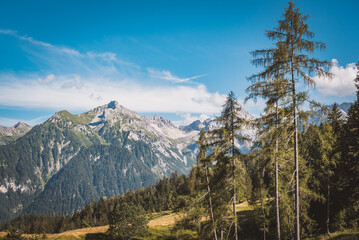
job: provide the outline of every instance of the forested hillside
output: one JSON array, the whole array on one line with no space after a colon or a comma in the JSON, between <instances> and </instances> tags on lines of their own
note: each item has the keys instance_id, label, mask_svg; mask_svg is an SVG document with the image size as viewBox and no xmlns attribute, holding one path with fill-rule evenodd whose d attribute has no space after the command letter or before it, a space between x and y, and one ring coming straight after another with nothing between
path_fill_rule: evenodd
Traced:
<instances>
[{"instance_id":1,"label":"forested hillside","mask_svg":"<svg viewBox=\"0 0 359 240\"><path fill-rule=\"evenodd\" d=\"M57 112L45 122L32 128L26 128L28 132L23 136L18 136L6 145L0 146L0 199L2 203L0 207L0 220L7 220L21 213L51 214L55 212L59 214L68 214L80 209L93 200L98 200L101 196L108 197L119 195L129 190L140 188L153 184L158 179L175 171L187 174L195 162L195 158L198 148L195 143L199 134L200 126L212 129L218 127L212 119L193 123L187 126L176 127L167 119L157 116L152 117L142 116L112 101L108 104L100 106L82 114L74 115L66 111ZM250 139L244 143L236 142L236 147L248 149L253 141L255 129L251 128L242 131ZM254 118L243 109L240 114L250 119Z\"/></svg>"},{"instance_id":2,"label":"forested hillside","mask_svg":"<svg viewBox=\"0 0 359 240\"><path fill-rule=\"evenodd\" d=\"M191 194L194 194L195 178L191 173L189 177L185 175L178 176L177 171L169 177L164 177L155 184L142 189L130 191L118 197L105 198L101 197L98 202L94 201L90 204L87 204L82 210L73 212L73 214L65 216L38 215L30 214L24 214L2 225L1 230L7 229L13 226L24 231L26 233L56 233L68 230L91 226L101 226L109 224L109 217L119 203L123 201L142 206L148 213L169 210L174 210L178 211L189 204L191 199Z\"/></svg>"},{"instance_id":3,"label":"forested hillside","mask_svg":"<svg viewBox=\"0 0 359 240\"><path fill-rule=\"evenodd\" d=\"M102 196L110 197L124 193L129 190L143 187L155 183L156 179L176 171L187 173L193 164L196 147L192 146L195 141L198 131L185 132L177 128L169 121L160 117L142 117L136 113L121 106L115 101L79 115L73 115L65 110L56 113L44 123L34 127L23 136L8 144L0 146L0 198L1 202L0 211L0 220L7 220L22 212L41 213L51 213L56 212L62 214L70 213L83 207L87 203ZM51 198L52 204L46 201Z\"/></svg>"}]
</instances>

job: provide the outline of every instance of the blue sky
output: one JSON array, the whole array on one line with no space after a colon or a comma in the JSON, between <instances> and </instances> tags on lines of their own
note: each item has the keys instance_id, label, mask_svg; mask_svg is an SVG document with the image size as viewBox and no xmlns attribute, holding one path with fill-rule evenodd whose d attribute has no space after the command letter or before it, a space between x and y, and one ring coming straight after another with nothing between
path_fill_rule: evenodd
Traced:
<instances>
[{"instance_id":1,"label":"blue sky","mask_svg":"<svg viewBox=\"0 0 359 240\"><path fill-rule=\"evenodd\" d=\"M0 125L10 126L20 120L33 125L45 120L58 110L66 109L73 113L80 113L116 99L121 105L146 115L156 114L169 118L177 124L188 123L196 119L203 119L219 113L226 94L233 89L240 100L246 97L245 89L250 85L246 78L259 70L250 64L250 51L271 47L272 42L264 36L264 32L273 28L281 17L288 1L247 1L196 1L192 0L154 1L14 1L0 1ZM311 31L315 32L315 40L327 43L326 51L316 53L316 57L335 62L330 71L337 75L331 82L317 78L317 88L311 91L312 97L323 103L330 104L334 102L354 101L355 88L353 82L355 75L354 63L359 61L359 33L356 25L359 0L331 1L302 1L295 2L302 13L311 15L308 23ZM259 116L264 101L256 103L250 102L243 106L251 113Z\"/></svg>"}]
</instances>

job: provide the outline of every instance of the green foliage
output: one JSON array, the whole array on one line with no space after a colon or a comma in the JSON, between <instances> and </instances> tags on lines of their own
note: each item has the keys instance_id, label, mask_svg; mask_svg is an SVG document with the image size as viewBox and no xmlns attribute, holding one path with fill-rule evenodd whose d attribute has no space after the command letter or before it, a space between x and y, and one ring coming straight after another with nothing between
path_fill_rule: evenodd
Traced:
<instances>
[{"instance_id":1,"label":"green foliage","mask_svg":"<svg viewBox=\"0 0 359 240\"><path fill-rule=\"evenodd\" d=\"M259 146L275 161L275 178L276 218L275 231L268 231L277 233L277 239L281 237L300 239L300 235L307 236L313 229L313 222L308 213L310 201L316 194L308 188L309 168L302 156L299 145L298 132L299 128L298 117L301 121L307 117L300 109L305 102L309 102L314 106L319 105L308 98L307 93L298 91L298 86L300 81L310 86L315 86L314 75L332 77L324 68L331 63L310 57L316 49L325 49L325 44L313 41L314 33L310 32L306 22L309 16L303 16L291 1L284 12L283 17L274 29L266 32L266 36L275 42L272 49L257 50L252 53L254 65L264 67L263 71L250 77L253 84L248 89L250 98L262 97L267 100L266 113L261 123L264 133L261 137L263 142ZM282 196L290 194L293 190L295 194L295 235L290 231L286 235L280 234L283 227L280 223L290 218L288 227L292 225L291 212L281 210L278 202L291 198ZM283 139L282 132L287 136L292 136L292 139L284 140L285 145L284 152L288 152L293 149L292 153L294 165L283 162L285 158L278 145ZM283 188L283 178L287 178L287 187L280 191L281 185ZM263 168L264 174L274 165L271 164ZM289 176L294 171L294 186ZM279 170L287 173L279 176ZM279 113L279 109L283 109L281 115ZM283 171L285 168L290 171ZM261 194L261 198L266 197ZM287 216L279 216L284 214Z\"/></svg>"},{"instance_id":2,"label":"green foliage","mask_svg":"<svg viewBox=\"0 0 359 240\"><path fill-rule=\"evenodd\" d=\"M113 239L122 239L126 240L128 239L132 239L144 236L148 233L147 220L143 208L135 205L129 202L127 203L122 201L117 204L113 210L110 215L110 225L107 234Z\"/></svg>"},{"instance_id":3,"label":"green foliage","mask_svg":"<svg viewBox=\"0 0 359 240\"><path fill-rule=\"evenodd\" d=\"M238 226L235 205L240 201L245 201L250 191L251 183L242 156L237 147L238 142L242 143L247 139L241 134L241 130L246 123L243 118L239 117L239 112L241 108L236 99L232 91L228 96L221 115L216 121L220 124L220 128L211 130L207 133L202 129L199 140L199 152L197 158L197 165L193 167L189 177L190 183L193 183L190 193L191 201L187 204L185 213L183 218L177 221L175 228L176 231L183 229L196 230L201 238L206 239L213 238L217 239L222 233L231 238L237 236Z\"/></svg>"},{"instance_id":4,"label":"green foliage","mask_svg":"<svg viewBox=\"0 0 359 240\"><path fill-rule=\"evenodd\" d=\"M94 201L87 205L80 211L76 211L70 216L31 215L25 214L21 215L14 219L0 226L0 230L4 230L13 227L27 233L39 234L44 233L57 233L78 228L100 226L109 224L110 214L119 203L123 201L137 205L141 205L147 213L166 211L172 205L175 210L179 210L189 203L189 196L187 196L192 190L188 187L194 185L190 183L189 178L184 175L179 176L175 171L170 178L164 177L155 184L141 189L129 191L122 195L117 197L105 198L101 197L98 202Z\"/></svg>"},{"instance_id":5,"label":"green foliage","mask_svg":"<svg viewBox=\"0 0 359 240\"><path fill-rule=\"evenodd\" d=\"M344 129L342 134L343 138L343 142L341 145L341 158L336 171L337 177L335 178L337 190L335 197L336 205L335 225L336 229L351 228L357 229L359 225L359 151L359 79L359 64L357 65L358 71L357 76L354 81L357 88L357 98L353 105L349 109L347 121L344 125Z\"/></svg>"},{"instance_id":6,"label":"green foliage","mask_svg":"<svg viewBox=\"0 0 359 240\"><path fill-rule=\"evenodd\" d=\"M24 136L5 146L0 146L0 185L9 186L10 182L13 187L4 194L0 194L0 221L6 221L21 213L52 214L56 213L64 215L82 208L93 200L98 200L101 195L109 197L122 194L131 189L138 189L155 183L157 178L164 175L169 176L173 171L178 170L180 174L187 173L187 167L184 162L174 157L168 157L156 153L148 142L140 140L136 142L130 138L130 131L124 130L121 121L112 124L104 122L99 125L91 122L96 114L92 111L78 115L73 115L66 111L60 111L52 116L48 121L35 127ZM166 170L159 168L160 161L168 162ZM188 164L191 164L192 157L187 154ZM145 132L145 139L154 140L152 135L148 137ZM131 129L142 134L142 129ZM133 121L123 115L124 120ZM180 155L177 149L171 149ZM131 150L126 149L130 146Z\"/></svg>"},{"instance_id":7,"label":"green foliage","mask_svg":"<svg viewBox=\"0 0 359 240\"><path fill-rule=\"evenodd\" d=\"M197 233L195 231L187 230L182 229L174 232L169 226L155 226L149 228L149 235L141 239L147 240L151 240L155 239L160 240L174 240L181 239L186 240L186 239L190 240L203 239L198 237Z\"/></svg>"}]
</instances>

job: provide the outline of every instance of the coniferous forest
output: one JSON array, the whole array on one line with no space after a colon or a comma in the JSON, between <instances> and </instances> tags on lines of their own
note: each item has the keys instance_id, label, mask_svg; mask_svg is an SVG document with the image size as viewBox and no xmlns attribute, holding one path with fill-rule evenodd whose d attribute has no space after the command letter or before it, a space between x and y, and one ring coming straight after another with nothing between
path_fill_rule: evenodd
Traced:
<instances>
[{"instance_id":1,"label":"coniferous forest","mask_svg":"<svg viewBox=\"0 0 359 240\"><path fill-rule=\"evenodd\" d=\"M228 94L220 116L216 118L219 128L208 130L202 129L197 144L199 148L196 165L192 167L189 175L178 175L176 171L169 177L164 177L155 184L138 190L129 191L121 196L107 198L101 197L99 201L94 201L81 210L65 216L55 213L51 215L35 215L23 214L1 225L1 230L19 229L24 233L56 233L79 228L110 225L106 236L110 239L134 239L146 234L146 218L139 217L165 211L173 211L181 214L173 228L173 232L185 229L197 232L199 239L299 239L314 238L346 230L358 232L359 228L359 63L357 76L354 80L356 88L356 101L350 106L347 118L343 117L336 103L331 109L311 99L308 89L314 88L316 84L314 76L323 76L329 79L333 77L327 70L331 62L315 58L316 51L324 51L326 47L324 42L317 41L307 22L309 17L302 12L290 1L278 23L270 30L265 31L265 36L273 43L270 49L253 49L251 62L259 70L247 78L251 84L247 90L247 100L264 99L266 108L259 118L252 120L242 118L238 114L242 107L239 103L233 91ZM249 152L241 152L237 146L249 140L240 132L244 128L256 128L257 138ZM249 207L247 211L238 211L239 204L247 202ZM312 118L320 118L319 123L313 124ZM121 235L124 231L130 235Z\"/></svg>"}]
</instances>

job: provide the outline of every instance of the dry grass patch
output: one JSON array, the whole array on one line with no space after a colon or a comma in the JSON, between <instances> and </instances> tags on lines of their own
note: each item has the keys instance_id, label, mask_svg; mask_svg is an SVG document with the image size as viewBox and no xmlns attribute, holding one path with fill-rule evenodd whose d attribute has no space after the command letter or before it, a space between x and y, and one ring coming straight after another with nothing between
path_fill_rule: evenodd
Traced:
<instances>
[{"instance_id":1,"label":"dry grass patch","mask_svg":"<svg viewBox=\"0 0 359 240\"><path fill-rule=\"evenodd\" d=\"M48 238L53 239L63 239L59 237L70 236L78 238L85 236L86 234L93 233L105 233L108 229L109 226L108 225L106 226L92 227L79 229L73 230L68 231L57 234L47 234Z\"/></svg>"},{"instance_id":2,"label":"dry grass patch","mask_svg":"<svg viewBox=\"0 0 359 240\"><path fill-rule=\"evenodd\" d=\"M160 226L173 226L178 219L182 216L182 214L174 213L170 213L172 214L163 215L157 218L150 220L148 224L149 227Z\"/></svg>"}]
</instances>

